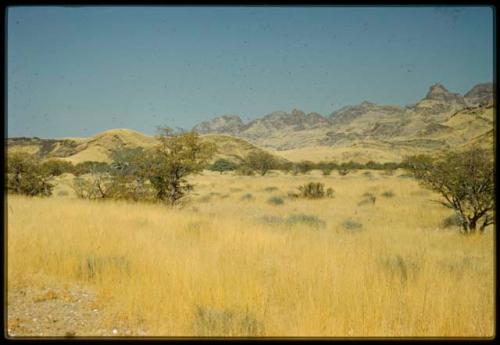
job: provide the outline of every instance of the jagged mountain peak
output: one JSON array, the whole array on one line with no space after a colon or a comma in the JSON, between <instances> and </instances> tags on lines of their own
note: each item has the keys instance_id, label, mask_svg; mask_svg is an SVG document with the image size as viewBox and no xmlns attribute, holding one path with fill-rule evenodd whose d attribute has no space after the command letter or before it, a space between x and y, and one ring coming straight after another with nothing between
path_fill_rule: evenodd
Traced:
<instances>
[{"instance_id":1,"label":"jagged mountain peak","mask_svg":"<svg viewBox=\"0 0 500 345\"><path fill-rule=\"evenodd\" d=\"M486 83L481 83L476 85L467 92L464 96L465 100L471 105L486 105L492 103L495 96L495 86L491 81Z\"/></svg>"},{"instance_id":2,"label":"jagged mountain peak","mask_svg":"<svg viewBox=\"0 0 500 345\"><path fill-rule=\"evenodd\" d=\"M430 86L429 90L424 99L427 100L439 101L449 103L449 102L464 103L463 97L457 93L451 93L445 86L440 83L437 83Z\"/></svg>"},{"instance_id":3,"label":"jagged mountain peak","mask_svg":"<svg viewBox=\"0 0 500 345\"><path fill-rule=\"evenodd\" d=\"M211 120L203 122L193 128L194 131L204 134L207 133L222 133L235 134L239 133L244 126L244 123L238 115L222 115Z\"/></svg>"}]
</instances>

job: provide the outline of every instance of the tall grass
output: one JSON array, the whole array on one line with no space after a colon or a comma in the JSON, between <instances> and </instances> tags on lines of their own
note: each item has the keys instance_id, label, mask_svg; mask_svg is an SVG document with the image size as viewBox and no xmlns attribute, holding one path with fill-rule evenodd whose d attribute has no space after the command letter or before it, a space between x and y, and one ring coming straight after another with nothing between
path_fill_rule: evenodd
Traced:
<instances>
[{"instance_id":1,"label":"tall grass","mask_svg":"<svg viewBox=\"0 0 500 345\"><path fill-rule=\"evenodd\" d=\"M55 279L62 282L75 282L93 289L98 293L103 308L108 311L107 326L126 323L132 329L145 328L148 335L167 336L203 335L272 336L492 336L494 327L494 250L491 230L483 236L465 237L454 231L439 228L450 211L428 200L436 196L416 195L420 188L413 180L388 177L382 180L370 180L363 176L328 181L336 190L337 198L316 200L296 199L277 207L266 203L269 196L263 189L270 185L286 190L311 180L322 181L323 177L281 175L258 177L207 174L193 179L198 194L209 194L212 190L229 194L229 188L239 188L255 196L253 200L240 201L241 195L235 193L224 199L214 198L211 203L192 201L197 209L169 209L160 205L118 202L92 202L63 197L40 199L9 196L7 213L8 287L13 288L24 281L37 287ZM285 225L262 221L262 216L287 218L295 213L319 217L326 224L316 232L306 224ZM357 206L362 195L374 187L394 191L395 197L382 199L370 208ZM363 224L363 231L355 234L345 231L343 224L346 218Z\"/></svg>"}]
</instances>

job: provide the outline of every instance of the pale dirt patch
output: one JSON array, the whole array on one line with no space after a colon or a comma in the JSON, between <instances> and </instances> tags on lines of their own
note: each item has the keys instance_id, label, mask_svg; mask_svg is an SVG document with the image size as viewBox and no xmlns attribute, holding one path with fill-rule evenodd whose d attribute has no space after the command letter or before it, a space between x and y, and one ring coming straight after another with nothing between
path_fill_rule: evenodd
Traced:
<instances>
[{"instance_id":1,"label":"pale dirt patch","mask_svg":"<svg viewBox=\"0 0 500 345\"><path fill-rule=\"evenodd\" d=\"M102 336L145 336L146 332L142 329L136 330L129 329L118 321L112 322L113 326L106 327L110 322L104 321L116 319L104 308L99 304L96 293L90 289L78 285L68 286L64 284L57 284L51 283L42 288L36 288L26 285L21 287L11 288L8 291L7 320L7 337L79 337Z\"/></svg>"}]
</instances>

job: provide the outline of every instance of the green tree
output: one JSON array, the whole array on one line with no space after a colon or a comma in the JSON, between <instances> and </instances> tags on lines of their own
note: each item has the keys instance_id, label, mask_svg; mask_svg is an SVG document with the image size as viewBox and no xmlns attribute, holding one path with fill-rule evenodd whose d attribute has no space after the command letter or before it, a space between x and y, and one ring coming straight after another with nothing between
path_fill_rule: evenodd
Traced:
<instances>
[{"instance_id":1,"label":"green tree","mask_svg":"<svg viewBox=\"0 0 500 345\"><path fill-rule=\"evenodd\" d=\"M177 204L193 187L186 179L188 175L199 173L207 166L215 151L215 145L207 142L202 142L199 136L196 132L174 132L169 128L161 128L158 136L159 144L150 154L144 165L145 174L151 183L155 191L156 199L166 202L171 205Z\"/></svg>"},{"instance_id":2,"label":"green tree","mask_svg":"<svg viewBox=\"0 0 500 345\"><path fill-rule=\"evenodd\" d=\"M147 155L143 148L140 147L136 148L127 148L115 151L111 154L112 162L109 169L113 184L112 189L114 198L131 199L135 201L149 198L150 192L150 187L147 183L146 164Z\"/></svg>"},{"instance_id":3,"label":"green tree","mask_svg":"<svg viewBox=\"0 0 500 345\"><path fill-rule=\"evenodd\" d=\"M489 151L475 147L463 152L449 152L436 159L423 155L406 158L404 162L416 179L424 186L440 194L444 199L438 201L443 205L454 210L461 220L463 233L475 233L478 228L480 232L484 232L485 228L494 222L493 213L495 205L494 192L494 178L493 155Z\"/></svg>"},{"instance_id":4,"label":"green tree","mask_svg":"<svg viewBox=\"0 0 500 345\"><path fill-rule=\"evenodd\" d=\"M221 158L216 161L211 165L209 169L213 171L217 171L221 173L221 174L226 171L232 171L236 169L237 165L233 162L226 159Z\"/></svg>"},{"instance_id":5,"label":"green tree","mask_svg":"<svg viewBox=\"0 0 500 345\"><path fill-rule=\"evenodd\" d=\"M269 171L278 167L278 163L274 156L264 151L252 151L247 155L245 162L247 166L258 172L263 176Z\"/></svg>"}]
</instances>

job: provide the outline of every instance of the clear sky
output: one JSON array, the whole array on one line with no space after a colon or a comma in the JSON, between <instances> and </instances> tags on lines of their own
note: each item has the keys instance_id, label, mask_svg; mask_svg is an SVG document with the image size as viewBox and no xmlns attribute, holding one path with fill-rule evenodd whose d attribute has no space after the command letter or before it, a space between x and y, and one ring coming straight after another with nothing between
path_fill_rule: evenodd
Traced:
<instances>
[{"instance_id":1,"label":"clear sky","mask_svg":"<svg viewBox=\"0 0 500 345\"><path fill-rule=\"evenodd\" d=\"M8 136L36 136L44 138L91 136L101 131L114 128L129 128L153 135L158 125L189 129L201 121L225 114L238 114L245 121L279 110L290 112L294 108L326 115L343 106L357 104L365 100L383 104L411 104L423 97L432 83L440 82L453 92L465 93L477 83L493 81L493 9L489 7L146 7L9 7L7 14L7 64Z\"/></svg>"}]
</instances>

